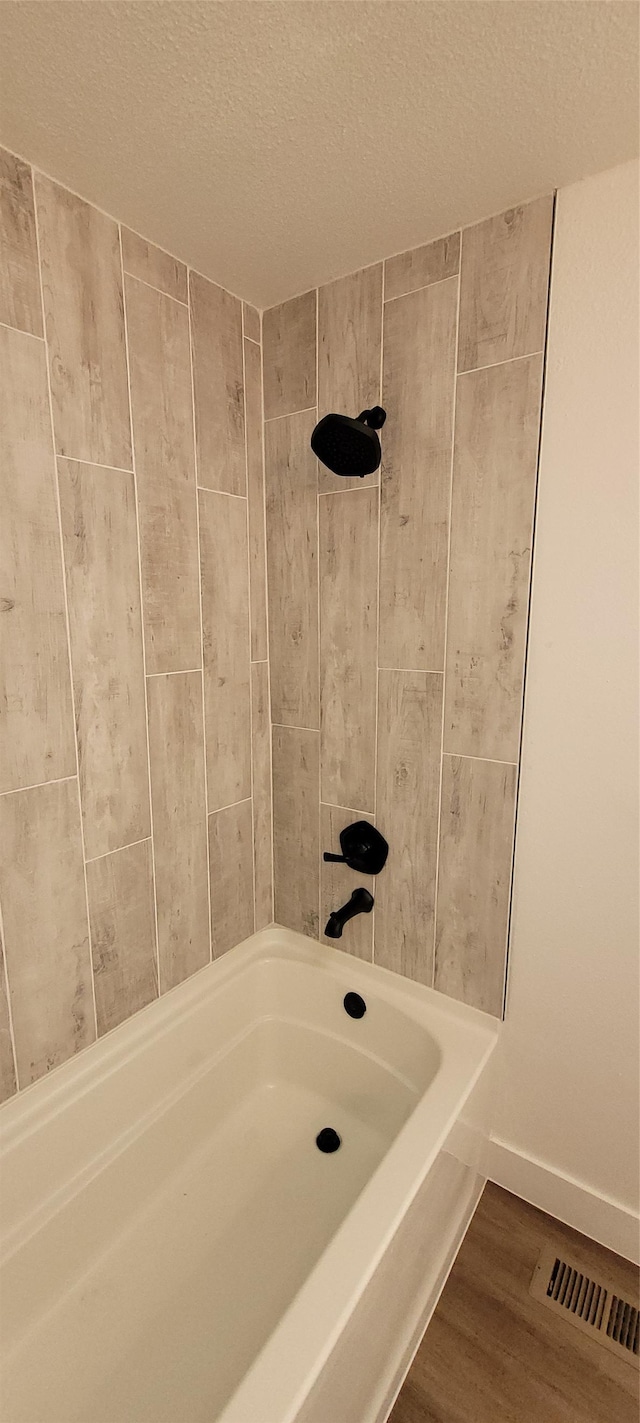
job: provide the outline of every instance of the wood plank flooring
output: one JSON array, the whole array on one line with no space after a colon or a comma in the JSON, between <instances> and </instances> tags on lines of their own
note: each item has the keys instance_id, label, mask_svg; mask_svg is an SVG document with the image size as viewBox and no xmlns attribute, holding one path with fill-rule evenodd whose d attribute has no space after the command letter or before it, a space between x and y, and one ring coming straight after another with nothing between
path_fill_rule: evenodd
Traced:
<instances>
[{"instance_id":1,"label":"wood plank flooring","mask_svg":"<svg viewBox=\"0 0 640 1423\"><path fill-rule=\"evenodd\" d=\"M529 1285L540 1251L548 1243L578 1259L584 1268L617 1280L630 1302L637 1304L638 1279L635 1267L491 1183L487 1187L439 1303L391 1415L389 1423L638 1423L639 1372L528 1295Z\"/></svg>"}]
</instances>

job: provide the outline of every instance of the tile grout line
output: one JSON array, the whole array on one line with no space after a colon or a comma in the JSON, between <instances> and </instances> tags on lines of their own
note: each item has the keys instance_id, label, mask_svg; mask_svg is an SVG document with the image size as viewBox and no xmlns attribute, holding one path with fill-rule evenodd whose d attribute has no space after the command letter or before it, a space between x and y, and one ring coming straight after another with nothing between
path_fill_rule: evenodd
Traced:
<instances>
[{"instance_id":1,"label":"tile grout line","mask_svg":"<svg viewBox=\"0 0 640 1423\"><path fill-rule=\"evenodd\" d=\"M519 355L507 358L501 361L492 362L482 365L471 367L457 373L457 379L481 371L497 368L506 365L511 365L521 361L530 360L537 356L544 355L544 350L536 350Z\"/></svg>"},{"instance_id":2,"label":"tile grout line","mask_svg":"<svg viewBox=\"0 0 640 1423\"><path fill-rule=\"evenodd\" d=\"M318 498L325 498L334 495L338 495L353 494L363 492L365 493L372 489L378 489L380 486L377 480L370 484L364 484L359 487L353 487L341 489L318 490ZM357 476L349 476L352 478Z\"/></svg>"},{"instance_id":3,"label":"tile grout line","mask_svg":"<svg viewBox=\"0 0 640 1423\"><path fill-rule=\"evenodd\" d=\"M443 749L442 754L443 757L476 761L485 764L487 763L508 766L517 766L518 762L507 761L496 758L475 756L467 753L447 751Z\"/></svg>"},{"instance_id":4,"label":"tile grout line","mask_svg":"<svg viewBox=\"0 0 640 1423\"><path fill-rule=\"evenodd\" d=\"M320 734L320 727L309 727L296 724L279 723L273 722L272 725L279 729L303 731L318 735Z\"/></svg>"},{"instance_id":5,"label":"tile grout line","mask_svg":"<svg viewBox=\"0 0 640 1423\"><path fill-rule=\"evenodd\" d=\"M122 467L117 467L100 463L99 461L90 461L78 458L75 455L61 454L56 451L56 459L59 460L63 459L71 463L81 464L87 467L113 472L124 473L129 475L133 474L133 469L126 469Z\"/></svg>"},{"instance_id":6,"label":"tile grout line","mask_svg":"<svg viewBox=\"0 0 640 1423\"><path fill-rule=\"evenodd\" d=\"M229 809L234 808L239 805L248 803L251 801L251 797L249 796L223 806L217 807L208 812L208 818L221 813Z\"/></svg>"},{"instance_id":7,"label":"tile grout line","mask_svg":"<svg viewBox=\"0 0 640 1423\"><path fill-rule=\"evenodd\" d=\"M19 794L48 785L58 784L77 779L77 771L69 776L58 778L53 778L49 781L44 781L10 789L0 793L0 798L11 795Z\"/></svg>"},{"instance_id":8,"label":"tile grout line","mask_svg":"<svg viewBox=\"0 0 640 1423\"><path fill-rule=\"evenodd\" d=\"M442 702L439 776L434 893L432 964L431 986L436 988L437 914L438 910L443 780L446 689L446 667L451 559L453 504L453 487L457 386L457 366L459 337L461 294L461 280L459 271L456 310L456 322L451 423L451 450L449 484L449 507L443 640L444 649L443 662ZM462 262L462 239L461 237L460 270Z\"/></svg>"},{"instance_id":9,"label":"tile grout line","mask_svg":"<svg viewBox=\"0 0 640 1423\"><path fill-rule=\"evenodd\" d=\"M264 423L270 423L276 420L289 419L296 415L303 413L308 413L315 410L317 413L317 402L316 405L299 409L292 411L288 411L279 415L269 417L265 417Z\"/></svg>"},{"instance_id":10,"label":"tile grout line","mask_svg":"<svg viewBox=\"0 0 640 1423\"><path fill-rule=\"evenodd\" d=\"M245 500L247 499L247 495L238 495L229 491L209 488L209 486L203 486L196 483L196 489L206 493L217 494L236 499Z\"/></svg>"},{"instance_id":11,"label":"tile grout line","mask_svg":"<svg viewBox=\"0 0 640 1423\"><path fill-rule=\"evenodd\" d=\"M0 321L0 328L9 330L44 343L46 339L42 336L24 329L23 327L14 326L7 322Z\"/></svg>"},{"instance_id":12,"label":"tile grout line","mask_svg":"<svg viewBox=\"0 0 640 1423\"><path fill-rule=\"evenodd\" d=\"M69 684L73 725L73 736L76 764L76 781L79 821L80 845L82 857L89 962L96 1042L99 1036L98 1029L96 991L86 863L86 851L80 778L80 762L78 742L78 730L73 670L67 582L58 466L56 455L56 441L50 371L50 356L47 332L43 274L36 188L32 171L32 179L36 244L42 319L43 325L45 362L53 458L53 469L58 526L60 562L66 629Z\"/></svg>"},{"instance_id":13,"label":"tile grout line","mask_svg":"<svg viewBox=\"0 0 640 1423\"><path fill-rule=\"evenodd\" d=\"M157 990L158 998L162 995L160 964L160 947L158 923L158 906L151 767L150 748L150 732L147 677L146 638L142 573L138 485L135 450L131 382L127 302L125 286L122 244L122 224L118 223L118 236L122 290L126 367L135 504L136 533L138 561L138 581L140 604L140 617L145 711L150 833L156 951Z\"/></svg>"},{"instance_id":14,"label":"tile grout line","mask_svg":"<svg viewBox=\"0 0 640 1423\"><path fill-rule=\"evenodd\" d=\"M347 811L351 814L362 816L367 816L371 818L375 818L373 812L356 808L348 805L338 805L335 803L329 801L321 800L321 805L331 809L335 809Z\"/></svg>"},{"instance_id":15,"label":"tile grout line","mask_svg":"<svg viewBox=\"0 0 640 1423\"><path fill-rule=\"evenodd\" d=\"M13 1058L15 1085L15 1093L11 1093L6 1100L19 1093L21 1089L20 1086L15 1035L13 1017L7 959L7 942L1 900L0 903L0 953L4 966L5 991L6 993L9 1034Z\"/></svg>"},{"instance_id":16,"label":"tile grout line","mask_svg":"<svg viewBox=\"0 0 640 1423\"><path fill-rule=\"evenodd\" d=\"M187 312L189 343L191 397L196 519L198 591L200 632L202 729L205 825L206 871L207 891L209 947L209 962L213 962L213 930L212 926L209 821L207 741L205 683L204 629L202 586L202 556L200 526L200 507L198 479L198 454L196 430L196 414L194 364L194 348L192 326L191 291L190 269L187 269Z\"/></svg>"},{"instance_id":17,"label":"tile grout line","mask_svg":"<svg viewBox=\"0 0 640 1423\"><path fill-rule=\"evenodd\" d=\"M444 676L444 671L433 669L422 669L402 667L379 666L379 671L397 672L408 673L413 675L438 676Z\"/></svg>"},{"instance_id":18,"label":"tile grout line","mask_svg":"<svg viewBox=\"0 0 640 1423\"><path fill-rule=\"evenodd\" d=\"M267 646L267 705L270 793L271 863L271 884L270 888L271 910L271 922L275 921L275 877L273 763L272 706L271 693L271 660L268 554L267 521L267 480L265 438L264 397L264 334L261 322L260 363L260 431L263 483L263 539L265 570L265 615Z\"/></svg>"},{"instance_id":19,"label":"tile grout line","mask_svg":"<svg viewBox=\"0 0 640 1423\"><path fill-rule=\"evenodd\" d=\"M392 297L384 298L386 304L401 300L418 292L423 291L447 281L459 279L460 266L456 272L450 273L445 276L409 289L405 292L398 293ZM420 248L416 249L408 249L409 252L420 250ZM397 255L401 256L406 254L402 253Z\"/></svg>"},{"instance_id":20,"label":"tile grout line","mask_svg":"<svg viewBox=\"0 0 640 1423\"><path fill-rule=\"evenodd\" d=\"M135 273L131 272L125 267L123 261L123 276L138 282L158 294L184 307L188 307L188 302L177 297L145 279Z\"/></svg>"},{"instance_id":21,"label":"tile grout line","mask_svg":"<svg viewBox=\"0 0 640 1423\"><path fill-rule=\"evenodd\" d=\"M249 515L249 473L248 452L247 407L246 356L244 342L244 303L240 307L243 395L245 479L246 499L247 581L247 611L249 711L249 761L251 796L251 851L253 910L252 916L253 932L256 933L256 845L254 791L254 724L253 681L251 673L252 641L252 582L250 524Z\"/></svg>"},{"instance_id":22,"label":"tile grout line","mask_svg":"<svg viewBox=\"0 0 640 1423\"><path fill-rule=\"evenodd\" d=\"M147 680L149 680L160 677L175 676L186 676L196 672L201 673L203 668L197 666L196 668L178 669L145 674Z\"/></svg>"},{"instance_id":23,"label":"tile grout line","mask_svg":"<svg viewBox=\"0 0 640 1423\"><path fill-rule=\"evenodd\" d=\"M381 605L380 597L381 583L380 571L381 567L382 490L382 457L378 477L378 527L376 573L376 667L374 725L374 783L373 788L374 822L377 823L378 807L379 692L380 617ZM382 407L383 395L384 365L384 322L386 279L386 264L384 260L381 264L381 303L380 338L379 403ZM371 962L375 964L376 930L376 909L377 889L372 914L371 943Z\"/></svg>"},{"instance_id":24,"label":"tile grout line","mask_svg":"<svg viewBox=\"0 0 640 1423\"><path fill-rule=\"evenodd\" d=\"M86 863L90 864L107 858L122 851L138 845L151 842L152 836L148 835L134 841L121 846L116 847L99 855L88 857Z\"/></svg>"}]
</instances>

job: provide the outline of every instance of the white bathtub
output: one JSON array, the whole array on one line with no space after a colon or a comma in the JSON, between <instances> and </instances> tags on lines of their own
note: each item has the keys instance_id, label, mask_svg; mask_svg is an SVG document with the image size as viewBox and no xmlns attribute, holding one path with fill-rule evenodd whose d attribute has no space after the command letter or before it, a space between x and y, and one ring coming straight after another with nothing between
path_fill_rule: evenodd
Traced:
<instances>
[{"instance_id":1,"label":"white bathtub","mask_svg":"<svg viewBox=\"0 0 640 1423\"><path fill-rule=\"evenodd\" d=\"M487 1066L499 1031L492 1019L401 978L275 926L257 934L6 1105L0 1114L1 1176L1 1337L3 1375L0 1412L4 1423L305 1423L375 1423L386 1418L483 1187L482 1152L489 1098ZM318 1151L315 1136L327 1125L338 1131L342 1145L331 1155ZM349 990L362 994L368 1011L359 1019L348 1016L342 1001Z\"/></svg>"}]
</instances>

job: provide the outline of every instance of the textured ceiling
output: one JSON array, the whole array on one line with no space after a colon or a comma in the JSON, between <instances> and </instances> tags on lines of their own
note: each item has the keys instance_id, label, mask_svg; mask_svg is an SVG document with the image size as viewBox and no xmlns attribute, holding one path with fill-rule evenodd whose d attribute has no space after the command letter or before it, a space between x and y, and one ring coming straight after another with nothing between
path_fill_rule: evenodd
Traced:
<instances>
[{"instance_id":1,"label":"textured ceiling","mask_svg":"<svg viewBox=\"0 0 640 1423\"><path fill-rule=\"evenodd\" d=\"M638 147L638 7L613 0L471 0L467 3L295 0L109 2L4 0L0 4L0 141L219 282L261 307L633 156Z\"/></svg>"}]
</instances>

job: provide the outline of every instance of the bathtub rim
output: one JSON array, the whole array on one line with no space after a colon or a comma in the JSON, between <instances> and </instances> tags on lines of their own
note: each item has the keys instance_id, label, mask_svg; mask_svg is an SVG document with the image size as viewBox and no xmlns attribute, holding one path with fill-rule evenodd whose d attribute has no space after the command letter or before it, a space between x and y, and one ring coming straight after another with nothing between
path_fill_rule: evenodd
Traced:
<instances>
[{"instance_id":1,"label":"bathtub rim","mask_svg":"<svg viewBox=\"0 0 640 1423\"><path fill-rule=\"evenodd\" d=\"M429 987L375 964L274 923L256 932L137 1011L39 1079L26 1085L0 1104L0 1153L10 1152L31 1132L61 1111L72 1098L78 1098L183 1022L197 1008L203 1006L225 981L240 974L255 961L288 960L305 962L316 971L331 970L331 976L371 976L372 990L377 986L381 996L429 1030L429 1010L434 1010L437 1022L467 1025L496 1039L502 1025L498 1019Z\"/></svg>"}]
</instances>

